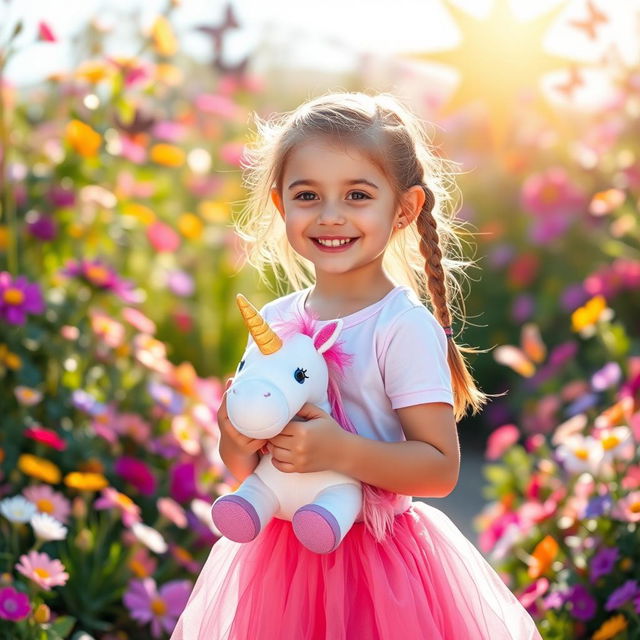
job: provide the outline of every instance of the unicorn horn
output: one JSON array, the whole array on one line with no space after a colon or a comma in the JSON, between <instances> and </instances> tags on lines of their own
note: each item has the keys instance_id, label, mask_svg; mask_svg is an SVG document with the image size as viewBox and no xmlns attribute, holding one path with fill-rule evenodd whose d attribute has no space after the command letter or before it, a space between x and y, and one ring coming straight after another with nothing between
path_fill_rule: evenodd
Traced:
<instances>
[{"instance_id":1,"label":"unicorn horn","mask_svg":"<svg viewBox=\"0 0 640 640\"><path fill-rule=\"evenodd\" d=\"M265 355L269 355L278 351L282 346L282 341L261 316L256 308L241 294L237 294L236 301L245 323L261 352Z\"/></svg>"}]
</instances>

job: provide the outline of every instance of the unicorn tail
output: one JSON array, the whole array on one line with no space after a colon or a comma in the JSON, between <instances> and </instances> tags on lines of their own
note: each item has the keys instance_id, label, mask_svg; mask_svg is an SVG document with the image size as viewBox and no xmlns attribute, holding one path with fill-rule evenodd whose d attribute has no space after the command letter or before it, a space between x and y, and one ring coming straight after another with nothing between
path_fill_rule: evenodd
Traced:
<instances>
[{"instance_id":1,"label":"unicorn tail","mask_svg":"<svg viewBox=\"0 0 640 640\"><path fill-rule=\"evenodd\" d=\"M363 514L364 524L377 541L380 542L389 534L393 533L393 525L395 521L395 515L394 506L398 496L397 494L366 483L362 483L363 495Z\"/></svg>"}]
</instances>

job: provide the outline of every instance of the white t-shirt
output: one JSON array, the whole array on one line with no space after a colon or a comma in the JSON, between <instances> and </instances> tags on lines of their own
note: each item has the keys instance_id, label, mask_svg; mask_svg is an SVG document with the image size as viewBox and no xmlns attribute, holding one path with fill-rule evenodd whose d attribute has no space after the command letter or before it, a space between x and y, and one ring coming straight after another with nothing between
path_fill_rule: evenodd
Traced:
<instances>
[{"instance_id":1,"label":"white t-shirt","mask_svg":"<svg viewBox=\"0 0 640 640\"><path fill-rule=\"evenodd\" d=\"M453 405L450 371L447 361L447 336L433 315L420 301L410 287L399 284L379 301L343 318L343 327L338 339L346 353L353 354L351 365L345 370L345 381L340 388L346 413L361 436L391 442L406 440L395 409L423 403L444 402ZM261 316L277 330L278 322L287 322L293 313L307 314L305 304L310 288L281 297L268 303L261 309ZM318 321L316 326L321 327L331 320Z\"/></svg>"}]
</instances>

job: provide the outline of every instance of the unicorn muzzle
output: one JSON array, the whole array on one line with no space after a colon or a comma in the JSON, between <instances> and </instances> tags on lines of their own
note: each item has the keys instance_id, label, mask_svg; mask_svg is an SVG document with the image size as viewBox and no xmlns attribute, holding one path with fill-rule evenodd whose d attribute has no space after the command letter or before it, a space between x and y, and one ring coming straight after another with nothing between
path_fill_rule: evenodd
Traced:
<instances>
[{"instance_id":1,"label":"unicorn muzzle","mask_svg":"<svg viewBox=\"0 0 640 640\"><path fill-rule=\"evenodd\" d=\"M248 437L262 439L270 438L278 434L289 420L289 407L286 397L276 386L263 379L248 379L235 381L227 392L227 411L230 421L237 430Z\"/></svg>"}]
</instances>

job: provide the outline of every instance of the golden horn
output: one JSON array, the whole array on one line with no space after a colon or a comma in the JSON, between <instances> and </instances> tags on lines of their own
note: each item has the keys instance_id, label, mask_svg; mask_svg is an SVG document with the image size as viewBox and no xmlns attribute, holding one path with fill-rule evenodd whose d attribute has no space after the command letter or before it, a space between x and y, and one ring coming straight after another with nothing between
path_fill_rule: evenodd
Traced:
<instances>
[{"instance_id":1,"label":"golden horn","mask_svg":"<svg viewBox=\"0 0 640 640\"><path fill-rule=\"evenodd\" d=\"M265 355L269 355L278 351L282 346L282 341L279 337L269 326L259 313L257 309L241 294L237 294L236 301L245 323L261 352Z\"/></svg>"}]
</instances>

